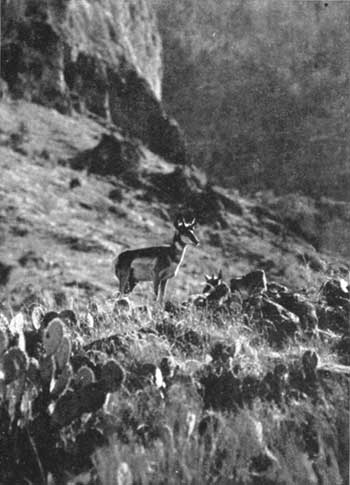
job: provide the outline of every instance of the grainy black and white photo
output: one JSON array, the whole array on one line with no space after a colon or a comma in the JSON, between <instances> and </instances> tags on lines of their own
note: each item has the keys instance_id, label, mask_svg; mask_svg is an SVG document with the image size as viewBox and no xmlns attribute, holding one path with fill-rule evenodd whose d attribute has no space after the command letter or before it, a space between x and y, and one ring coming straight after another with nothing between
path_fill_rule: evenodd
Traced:
<instances>
[{"instance_id":1,"label":"grainy black and white photo","mask_svg":"<svg viewBox=\"0 0 350 485\"><path fill-rule=\"evenodd\" d=\"M349 484L350 322L350 0L1 0L0 81L0 485L345 485Z\"/></svg>"}]
</instances>

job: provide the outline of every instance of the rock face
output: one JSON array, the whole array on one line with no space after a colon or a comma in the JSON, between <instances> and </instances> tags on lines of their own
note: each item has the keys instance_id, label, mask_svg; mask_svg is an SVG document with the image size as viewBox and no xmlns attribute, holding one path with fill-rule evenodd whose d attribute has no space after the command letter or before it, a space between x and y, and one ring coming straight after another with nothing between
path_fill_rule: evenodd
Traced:
<instances>
[{"instance_id":1,"label":"rock face","mask_svg":"<svg viewBox=\"0 0 350 485\"><path fill-rule=\"evenodd\" d=\"M142 156L137 144L130 141L124 140L112 135L104 134L96 147L81 152L70 161L70 165L75 169L82 169L87 168L89 173L96 173L102 175L107 175L111 174L117 176L127 173L133 172L137 170Z\"/></svg>"},{"instance_id":2,"label":"rock face","mask_svg":"<svg viewBox=\"0 0 350 485\"><path fill-rule=\"evenodd\" d=\"M7 83L10 95L53 107L63 113L89 111L116 124L141 140L153 151L173 162L184 162L186 157L183 137L176 122L168 118L161 105L161 84L162 76L161 43L155 20L146 0L2 0L1 74Z\"/></svg>"},{"instance_id":3,"label":"rock face","mask_svg":"<svg viewBox=\"0 0 350 485\"><path fill-rule=\"evenodd\" d=\"M206 175L193 165L188 165L184 167L176 167L173 172L167 173L157 173L151 174L150 179L154 187L154 192L159 199L168 203L180 205L182 210L196 217L200 223L214 224L218 223L223 227L227 227L225 216L225 212L242 215L242 208L239 201L229 195L222 189L218 187L210 185L207 180Z\"/></svg>"}]
</instances>

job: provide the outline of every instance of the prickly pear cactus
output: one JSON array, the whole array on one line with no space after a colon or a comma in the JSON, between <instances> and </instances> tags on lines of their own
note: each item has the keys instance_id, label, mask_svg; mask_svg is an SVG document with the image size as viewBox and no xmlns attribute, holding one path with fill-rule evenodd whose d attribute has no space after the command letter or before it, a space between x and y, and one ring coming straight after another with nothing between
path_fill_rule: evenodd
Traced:
<instances>
[{"instance_id":1,"label":"prickly pear cactus","mask_svg":"<svg viewBox=\"0 0 350 485\"><path fill-rule=\"evenodd\" d=\"M104 404L106 397L107 393L102 382L100 381L88 384L76 392L79 399L81 413L89 413L98 411Z\"/></svg>"},{"instance_id":2,"label":"prickly pear cactus","mask_svg":"<svg viewBox=\"0 0 350 485\"><path fill-rule=\"evenodd\" d=\"M7 384L12 382L18 379L25 374L28 367L28 358L26 354L22 350L17 347L12 347L4 353L2 361L3 361L3 367L5 378L5 383Z\"/></svg>"},{"instance_id":3,"label":"prickly pear cactus","mask_svg":"<svg viewBox=\"0 0 350 485\"><path fill-rule=\"evenodd\" d=\"M6 331L0 329L0 359L8 347L9 341Z\"/></svg>"},{"instance_id":4,"label":"prickly pear cactus","mask_svg":"<svg viewBox=\"0 0 350 485\"><path fill-rule=\"evenodd\" d=\"M40 326L42 329L46 329L51 321L59 317L59 315L57 312L53 311L48 311L50 312L45 313L41 320L40 325Z\"/></svg>"},{"instance_id":5,"label":"prickly pear cactus","mask_svg":"<svg viewBox=\"0 0 350 485\"><path fill-rule=\"evenodd\" d=\"M101 372L101 380L103 384L104 388L106 392L113 392L118 390L124 379L124 372L121 367L115 360L111 359L102 367Z\"/></svg>"},{"instance_id":6,"label":"prickly pear cactus","mask_svg":"<svg viewBox=\"0 0 350 485\"><path fill-rule=\"evenodd\" d=\"M73 327L71 328L77 327L78 323L77 318L75 314L72 310L68 309L64 310L59 313L59 318L63 320L63 321L67 326L68 327Z\"/></svg>"},{"instance_id":7,"label":"prickly pear cactus","mask_svg":"<svg viewBox=\"0 0 350 485\"><path fill-rule=\"evenodd\" d=\"M41 381L40 371L39 362L34 358L30 358L27 372L27 376L28 378L34 385L39 386Z\"/></svg>"},{"instance_id":8,"label":"prickly pear cactus","mask_svg":"<svg viewBox=\"0 0 350 485\"><path fill-rule=\"evenodd\" d=\"M69 386L73 375L73 371L71 366L68 362L63 368L60 374L56 380L53 388L51 392L51 396L54 398L59 396L65 392Z\"/></svg>"},{"instance_id":9,"label":"prickly pear cactus","mask_svg":"<svg viewBox=\"0 0 350 485\"><path fill-rule=\"evenodd\" d=\"M38 306L35 306L33 310L31 316L32 323L33 327L35 330L39 330L41 326L41 323L45 314L45 313L42 307Z\"/></svg>"},{"instance_id":10,"label":"prickly pear cactus","mask_svg":"<svg viewBox=\"0 0 350 485\"><path fill-rule=\"evenodd\" d=\"M58 318L54 318L49 324L43 333L43 343L47 356L50 356L56 352L62 341L64 334L64 325L62 321Z\"/></svg>"},{"instance_id":11,"label":"prickly pear cactus","mask_svg":"<svg viewBox=\"0 0 350 485\"><path fill-rule=\"evenodd\" d=\"M57 400L52 416L51 420L53 425L60 428L69 424L75 419L79 417L82 413L80 406L80 399L76 392L68 390Z\"/></svg>"},{"instance_id":12,"label":"prickly pear cactus","mask_svg":"<svg viewBox=\"0 0 350 485\"><path fill-rule=\"evenodd\" d=\"M66 336L63 336L61 342L59 346L55 352L55 358L56 364L58 369L61 370L66 366L69 361L71 354L72 347L70 339Z\"/></svg>"},{"instance_id":13,"label":"prickly pear cactus","mask_svg":"<svg viewBox=\"0 0 350 485\"><path fill-rule=\"evenodd\" d=\"M10 321L8 329L10 333L11 339L16 342L16 346L20 348L23 351L25 351L25 339L24 335L25 321L24 315L22 313L18 313Z\"/></svg>"},{"instance_id":14,"label":"prickly pear cactus","mask_svg":"<svg viewBox=\"0 0 350 485\"><path fill-rule=\"evenodd\" d=\"M40 376L43 386L51 390L52 387L54 383L54 378L56 367L55 360L53 356L52 355L48 355L41 360L39 369L40 371Z\"/></svg>"},{"instance_id":15,"label":"prickly pear cactus","mask_svg":"<svg viewBox=\"0 0 350 485\"><path fill-rule=\"evenodd\" d=\"M5 315L4 315L0 313L0 329L4 331L7 331L9 327L9 323L8 320Z\"/></svg>"},{"instance_id":16,"label":"prickly pear cactus","mask_svg":"<svg viewBox=\"0 0 350 485\"><path fill-rule=\"evenodd\" d=\"M83 366L78 369L74 380L76 388L81 388L85 386L94 382L95 380L95 375L92 369L87 366Z\"/></svg>"},{"instance_id":17,"label":"prickly pear cactus","mask_svg":"<svg viewBox=\"0 0 350 485\"><path fill-rule=\"evenodd\" d=\"M82 350L84 342L75 327L77 320L73 311L67 310L60 313L50 311L45 313L42 307L38 306L33 309L28 321L23 313L18 313L10 322L0 314L0 403L7 418L7 422L0 422L0 448L2 449L5 440L18 439L14 434L25 423L31 430L31 436L34 446L38 446L39 454L43 453L42 444L55 455L61 439L61 428L67 426L87 413L94 413L104 405L107 395L120 387L124 377L124 371L116 361L109 359L105 352L92 352L93 357ZM16 443L19 453L27 453L28 442ZM13 461L13 466L22 458L19 454ZM93 324L93 316L87 323ZM72 340L76 347L76 352L73 348ZM24 328L29 324L30 328Z\"/></svg>"},{"instance_id":18,"label":"prickly pear cactus","mask_svg":"<svg viewBox=\"0 0 350 485\"><path fill-rule=\"evenodd\" d=\"M95 412L103 406L106 396L106 392L101 387L101 383L91 383L77 391L67 390L57 401L52 416L52 424L57 427L62 427L68 425L74 420L80 417L84 413L88 413Z\"/></svg>"},{"instance_id":19,"label":"prickly pear cactus","mask_svg":"<svg viewBox=\"0 0 350 485\"><path fill-rule=\"evenodd\" d=\"M17 313L11 320L9 326L9 328L12 334L19 334L23 332L24 330L25 322L24 315L21 313Z\"/></svg>"}]
</instances>

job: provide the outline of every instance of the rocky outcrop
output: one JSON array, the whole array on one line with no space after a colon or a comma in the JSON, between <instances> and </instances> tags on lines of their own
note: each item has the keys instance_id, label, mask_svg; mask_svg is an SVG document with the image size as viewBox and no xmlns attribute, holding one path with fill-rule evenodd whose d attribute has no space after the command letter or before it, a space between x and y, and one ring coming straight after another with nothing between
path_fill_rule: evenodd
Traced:
<instances>
[{"instance_id":1,"label":"rocky outcrop","mask_svg":"<svg viewBox=\"0 0 350 485\"><path fill-rule=\"evenodd\" d=\"M155 194L159 199L172 204L180 204L183 211L188 212L196 217L200 223L204 223L213 224L217 223L222 227L227 227L225 212L242 215L243 211L238 199L236 199L223 189L216 186L212 186L208 181L204 173L193 165L188 165L184 167L176 167L171 173L155 173L151 174L150 179L153 185Z\"/></svg>"},{"instance_id":2,"label":"rocky outcrop","mask_svg":"<svg viewBox=\"0 0 350 485\"><path fill-rule=\"evenodd\" d=\"M103 134L99 143L91 149L88 149L80 153L68 162L73 168L79 170L87 168L88 173L94 173L102 175L112 175L119 176L123 174L133 172L137 170L142 155L137 144L129 140L128 141L113 135Z\"/></svg>"},{"instance_id":3,"label":"rocky outcrop","mask_svg":"<svg viewBox=\"0 0 350 485\"><path fill-rule=\"evenodd\" d=\"M154 16L145 0L2 0L1 74L7 83L10 95L53 107L64 113L89 111L127 130L130 135L139 138L154 152L173 162L184 162L186 158L183 137L176 122L168 118L161 104L161 84L162 76L161 43Z\"/></svg>"}]
</instances>

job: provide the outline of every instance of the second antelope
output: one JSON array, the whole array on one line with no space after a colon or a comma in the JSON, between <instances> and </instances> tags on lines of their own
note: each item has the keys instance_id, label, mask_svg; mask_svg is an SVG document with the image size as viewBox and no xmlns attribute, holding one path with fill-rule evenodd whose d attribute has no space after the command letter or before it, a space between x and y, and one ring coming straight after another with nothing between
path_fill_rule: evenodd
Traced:
<instances>
[{"instance_id":1,"label":"second antelope","mask_svg":"<svg viewBox=\"0 0 350 485\"><path fill-rule=\"evenodd\" d=\"M207 275L205 277L205 286L202 293L196 295L192 295L189 299L185 306L189 303L193 305L198 308L217 309L223 306L228 300L231 294L229 286L223 281L222 270L216 275L212 274L211 276Z\"/></svg>"},{"instance_id":2,"label":"second antelope","mask_svg":"<svg viewBox=\"0 0 350 485\"><path fill-rule=\"evenodd\" d=\"M175 231L171 245L167 245L150 247L124 251L116 259L114 264L115 274L119 281L121 295L122 294L130 293L135 287L138 282L147 281L152 281L154 290L155 296L158 301L163 302L167 283L169 279L177 275L178 271L183 260L187 244L198 245L199 241L194 233L195 219L190 222L186 222L183 217L178 217L174 222Z\"/></svg>"}]
</instances>

